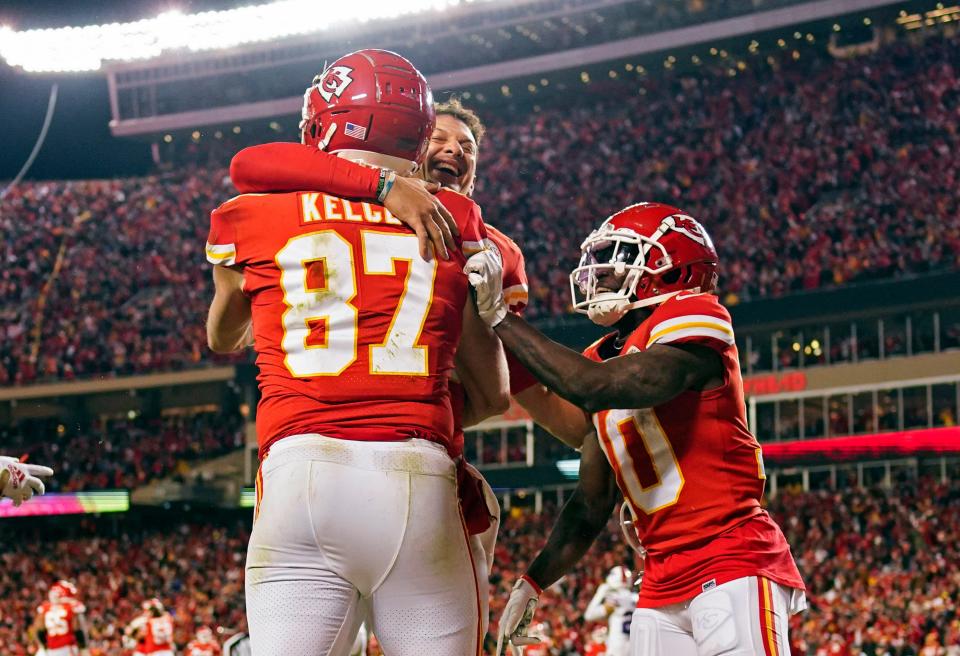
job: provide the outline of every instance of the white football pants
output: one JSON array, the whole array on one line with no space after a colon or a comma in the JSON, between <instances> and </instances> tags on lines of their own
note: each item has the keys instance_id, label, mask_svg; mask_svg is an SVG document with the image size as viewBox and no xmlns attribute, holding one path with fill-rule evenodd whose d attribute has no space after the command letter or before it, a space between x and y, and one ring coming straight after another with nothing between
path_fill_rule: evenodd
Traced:
<instances>
[{"instance_id":1,"label":"white football pants","mask_svg":"<svg viewBox=\"0 0 960 656\"><path fill-rule=\"evenodd\" d=\"M455 465L440 445L417 439L400 442L356 442L311 435L284 438L274 445L261 465L259 503L247 553L246 574L246 604L252 651L256 656L348 656L364 616L387 654L394 656L472 656L480 650L480 590L457 497Z\"/></svg>"},{"instance_id":2,"label":"white football pants","mask_svg":"<svg viewBox=\"0 0 960 656\"><path fill-rule=\"evenodd\" d=\"M782 586L764 578L752 576L731 581L704 592L689 601L656 608L639 608L634 611L630 629L630 652L633 656L789 656L788 623L789 616L806 608L805 594L801 591Z\"/></svg>"}]
</instances>

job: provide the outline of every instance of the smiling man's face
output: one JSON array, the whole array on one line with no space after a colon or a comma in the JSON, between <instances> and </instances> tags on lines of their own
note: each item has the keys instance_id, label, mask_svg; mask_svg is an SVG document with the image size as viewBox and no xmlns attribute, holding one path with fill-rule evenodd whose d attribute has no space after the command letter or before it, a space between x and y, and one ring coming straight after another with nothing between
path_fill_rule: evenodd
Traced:
<instances>
[{"instance_id":1,"label":"smiling man's face","mask_svg":"<svg viewBox=\"0 0 960 656\"><path fill-rule=\"evenodd\" d=\"M423 174L427 180L439 183L443 187L468 195L472 194L475 182L478 147L473 133L463 121L449 114L441 114L437 116L436 126L431 137L427 153Z\"/></svg>"}]
</instances>

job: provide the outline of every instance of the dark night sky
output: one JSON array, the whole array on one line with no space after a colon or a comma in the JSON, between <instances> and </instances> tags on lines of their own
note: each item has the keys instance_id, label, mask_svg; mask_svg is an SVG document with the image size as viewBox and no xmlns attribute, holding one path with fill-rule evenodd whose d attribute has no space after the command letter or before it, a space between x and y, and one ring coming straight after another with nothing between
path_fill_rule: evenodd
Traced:
<instances>
[{"instance_id":1,"label":"dark night sky","mask_svg":"<svg viewBox=\"0 0 960 656\"><path fill-rule=\"evenodd\" d=\"M42 126L51 85L54 81L60 84L58 105L46 141L28 176L33 179L66 178L92 178L147 171L151 164L149 146L144 142L117 139L110 136L108 122L110 118L106 80L103 74L46 75L28 74L13 70L0 61L0 181L12 178L26 160ZM0 23L19 29L46 28L142 19L176 8L186 13L262 3L261 1L215 0L0 0Z\"/></svg>"}]
</instances>

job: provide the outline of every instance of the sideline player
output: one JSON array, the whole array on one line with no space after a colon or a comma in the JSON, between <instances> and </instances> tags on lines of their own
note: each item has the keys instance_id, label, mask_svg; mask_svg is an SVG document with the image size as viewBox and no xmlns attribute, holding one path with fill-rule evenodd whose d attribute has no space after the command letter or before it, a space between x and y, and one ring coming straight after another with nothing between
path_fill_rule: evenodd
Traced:
<instances>
[{"instance_id":1,"label":"sideline player","mask_svg":"<svg viewBox=\"0 0 960 656\"><path fill-rule=\"evenodd\" d=\"M215 638L212 630L206 626L202 626L197 631L194 639L187 645L185 656L220 656L221 649Z\"/></svg>"},{"instance_id":2,"label":"sideline player","mask_svg":"<svg viewBox=\"0 0 960 656\"><path fill-rule=\"evenodd\" d=\"M142 613L131 621L125 630L124 635L128 643L134 643L134 656L174 656L174 628L172 616L168 613L159 599L153 598L142 602Z\"/></svg>"},{"instance_id":3,"label":"sideline player","mask_svg":"<svg viewBox=\"0 0 960 656\"><path fill-rule=\"evenodd\" d=\"M37 608L37 615L32 629L46 656L89 656L88 639L84 618L85 607L77 598L77 589L70 581L61 580L52 585L48 593L48 600Z\"/></svg>"},{"instance_id":4,"label":"sideline player","mask_svg":"<svg viewBox=\"0 0 960 656\"><path fill-rule=\"evenodd\" d=\"M589 621L606 621L608 626L604 642L606 653L612 656L629 656L629 635L633 612L637 605L638 595L634 589L634 579L631 571L623 566L615 566L611 570L605 580L599 587L584 612L584 620Z\"/></svg>"},{"instance_id":5,"label":"sideline player","mask_svg":"<svg viewBox=\"0 0 960 656\"><path fill-rule=\"evenodd\" d=\"M612 215L583 242L580 265L570 274L575 308L599 324L615 329L580 355L548 339L504 307L496 260L473 257L467 267L481 316L493 327L505 345L550 389L591 413L597 432L584 440L578 488L563 509L543 550L516 584L499 623L499 642L528 643L525 634L542 588L551 585L581 558L605 525L620 490L628 504L646 553L644 578L631 626L631 654L789 654L788 616L805 607L804 586L783 534L760 505L765 479L760 446L747 427L741 377L729 313L711 293L716 285L717 256L707 233L697 221L672 206L642 202Z\"/></svg>"},{"instance_id":6,"label":"sideline player","mask_svg":"<svg viewBox=\"0 0 960 656\"><path fill-rule=\"evenodd\" d=\"M54 472L50 467L20 462L18 458L5 456L0 456L0 497L10 498L16 508L35 495L43 495L45 491L44 482L39 478L52 476Z\"/></svg>"},{"instance_id":7,"label":"sideline player","mask_svg":"<svg viewBox=\"0 0 960 656\"><path fill-rule=\"evenodd\" d=\"M259 499L247 559L247 610L254 654L347 654L366 608L379 640L391 654L476 653L480 647L479 587L457 501L455 464L448 451L454 426L447 379L455 359L499 397L506 399L506 373L499 341L481 322L467 296L463 253L453 252L450 260L420 258L417 237L379 206L307 192L239 196L213 212L207 258L214 262L215 297L207 327L212 349L228 350L249 344L252 325L263 393L257 416L262 462L258 479ZM383 51L367 50L342 57L324 71L305 95L303 143L406 175L420 165L434 121L431 94L424 78L403 57ZM444 190L438 196L457 221L465 253L481 249L486 236L477 206L464 196Z\"/></svg>"}]
</instances>

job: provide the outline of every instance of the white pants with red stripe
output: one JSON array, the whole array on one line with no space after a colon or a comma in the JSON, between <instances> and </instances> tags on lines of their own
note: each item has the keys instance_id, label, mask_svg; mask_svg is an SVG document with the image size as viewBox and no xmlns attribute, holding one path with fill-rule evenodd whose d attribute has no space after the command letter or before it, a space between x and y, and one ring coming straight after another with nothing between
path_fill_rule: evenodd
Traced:
<instances>
[{"instance_id":1,"label":"white pants with red stripe","mask_svg":"<svg viewBox=\"0 0 960 656\"><path fill-rule=\"evenodd\" d=\"M708 590L685 602L656 608L641 608L634 611L630 631L630 656L789 656L788 616L807 608L803 591L782 586L759 576L736 579Z\"/></svg>"},{"instance_id":2,"label":"white pants with red stripe","mask_svg":"<svg viewBox=\"0 0 960 656\"><path fill-rule=\"evenodd\" d=\"M252 651L257 656L347 656L364 618L390 656L471 656L480 650L480 591L457 496L455 466L441 446L422 440L399 442L354 442L311 435L284 438L273 446L261 466L260 497L248 550L246 568L246 604Z\"/></svg>"}]
</instances>

